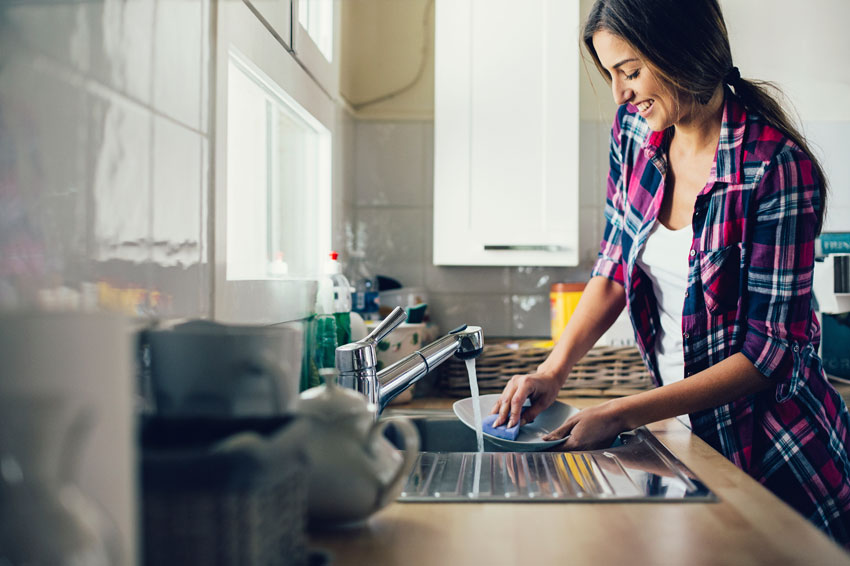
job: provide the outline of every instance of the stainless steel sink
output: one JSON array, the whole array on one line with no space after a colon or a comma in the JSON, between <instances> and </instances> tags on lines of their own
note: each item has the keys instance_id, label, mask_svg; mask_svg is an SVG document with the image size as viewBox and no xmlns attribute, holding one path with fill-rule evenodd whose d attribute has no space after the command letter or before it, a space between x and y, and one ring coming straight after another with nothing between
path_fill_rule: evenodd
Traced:
<instances>
[{"instance_id":1,"label":"stainless steel sink","mask_svg":"<svg viewBox=\"0 0 850 566\"><path fill-rule=\"evenodd\" d=\"M485 441L485 452L478 453L475 433L458 420L452 412L431 410L411 411L387 410L385 417L404 416L410 419L419 430L421 441L420 454L398 501L404 502L492 502L617 501L716 501L715 495L650 432L644 428L621 434L610 448L593 451L566 452L553 449L545 452L525 453L501 452L499 448ZM388 428L388 437L393 440L392 428Z\"/></svg>"}]
</instances>

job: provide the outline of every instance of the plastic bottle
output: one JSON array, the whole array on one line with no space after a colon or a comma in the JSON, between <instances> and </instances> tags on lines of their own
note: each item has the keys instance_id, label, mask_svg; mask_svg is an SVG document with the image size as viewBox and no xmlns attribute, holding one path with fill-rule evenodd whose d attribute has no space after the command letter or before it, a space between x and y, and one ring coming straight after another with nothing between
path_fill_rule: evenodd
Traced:
<instances>
[{"instance_id":1,"label":"plastic bottle","mask_svg":"<svg viewBox=\"0 0 850 566\"><path fill-rule=\"evenodd\" d=\"M352 310L360 315L364 321L373 321L380 319L379 310L379 299L378 295L379 287L377 277L370 273L365 263L365 254L361 251L356 251L351 253L352 259L350 272L354 283L354 291L352 305Z\"/></svg>"},{"instance_id":2,"label":"plastic bottle","mask_svg":"<svg viewBox=\"0 0 850 566\"><path fill-rule=\"evenodd\" d=\"M333 280L327 276L321 276L319 282L315 310L316 314L313 321L313 355L311 361L311 370L308 386L313 387L321 383L320 374L321 368L335 368L335 350L338 345L336 321L333 310L334 300Z\"/></svg>"},{"instance_id":3,"label":"plastic bottle","mask_svg":"<svg viewBox=\"0 0 850 566\"><path fill-rule=\"evenodd\" d=\"M288 266L284 259L284 255L282 251L277 251L274 256L274 259L268 264L268 274L272 277L285 277L288 273Z\"/></svg>"},{"instance_id":4,"label":"plastic bottle","mask_svg":"<svg viewBox=\"0 0 850 566\"><path fill-rule=\"evenodd\" d=\"M585 287L585 283L553 283L550 289L550 310L551 332L553 342L557 343L575 309Z\"/></svg>"},{"instance_id":5,"label":"plastic bottle","mask_svg":"<svg viewBox=\"0 0 850 566\"><path fill-rule=\"evenodd\" d=\"M342 274L337 252L331 251L324 271L332 284L333 303L332 310L335 320L338 346L351 342L351 322L350 315L352 308L352 294L353 290L346 276Z\"/></svg>"}]
</instances>

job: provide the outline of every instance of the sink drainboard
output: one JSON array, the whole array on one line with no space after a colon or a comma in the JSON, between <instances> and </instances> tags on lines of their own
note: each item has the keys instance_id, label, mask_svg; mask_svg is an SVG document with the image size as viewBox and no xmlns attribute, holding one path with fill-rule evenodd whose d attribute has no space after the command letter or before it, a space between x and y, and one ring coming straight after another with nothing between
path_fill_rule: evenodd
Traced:
<instances>
[{"instance_id":1,"label":"sink drainboard","mask_svg":"<svg viewBox=\"0 0 850 566\"><path fill-rule=\"evenodd\" d=\"M581 501L587 502L676 501L715 501L716 497L692 472L679 461L645 428L621 435L616 445L610 449L579 452L545 452L523 453L491 452L421 452L398 501L403 502L528 502Z\"/></svg>"}]
</instances>

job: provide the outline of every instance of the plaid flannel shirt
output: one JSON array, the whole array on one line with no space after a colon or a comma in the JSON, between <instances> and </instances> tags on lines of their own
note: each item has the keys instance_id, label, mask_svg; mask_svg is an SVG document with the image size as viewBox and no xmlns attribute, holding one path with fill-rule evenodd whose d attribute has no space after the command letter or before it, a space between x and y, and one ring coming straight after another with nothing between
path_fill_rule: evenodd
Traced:
<instances>
[{"instance_id":1,"label":"plaid flannel shirt","mask_svg":"<svg viewBox=\"0 0 850 566\"><path fill-rule=\"evenodd\" d=\"M696 199L692 220L694 236L689 259L689 275L682 322L685 378L695 374L741 351L761 373L776 382L773 389L690 415L693 431L842 544L850 544L850 463L846 449L850 435L850 417L842 399L826 380L817 351L821 331L811 303L819 186L808 156L788 138L753 114L747 114L739 100L727 89L717 153L708 182ZM639 349L656 385L660 385L654 354L656 331L661 327L651 281L635 263L658 216L664 190L669 132L651 132L644 119L624 105L619 110L612 129L604 238L593 273L619 282L627 290L627 305Z\"/></svg>"}]
</instances>

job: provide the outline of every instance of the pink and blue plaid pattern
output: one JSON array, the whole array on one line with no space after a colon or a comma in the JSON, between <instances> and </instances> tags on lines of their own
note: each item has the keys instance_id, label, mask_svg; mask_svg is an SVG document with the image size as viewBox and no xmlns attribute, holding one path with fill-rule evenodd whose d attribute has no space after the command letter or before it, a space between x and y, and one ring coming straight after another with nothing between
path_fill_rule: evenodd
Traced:
<instances>
[{"instance_id":1,"label":"pink and blue plaid pattern","mask_svg":"<svg viewBox=\"0 0 850 566\"><path fill-rule=\"evenodd\" d=\"M696 199L692 222L694 234L682 324L686 378L742 351L764 375L775 381L776 388L689 416L695 433L845 546L850 547L850 462L846 448L850 439L850 416L842 399L826 380L817 351L821 330L812 308L812 281L819 198L818 183L807 155L786 137L753 114L747 114L739 100L727 90L718 150L708 183ZM641 354L656 383L660 384L653 355L659 319L651 283L635 262L657 218L663 197L669 132L651 132L643 119L624 105L619 110L612 129L605 232L594 273L622 283L627 291L627 304Z\"/></svg>"}]
</instances>

